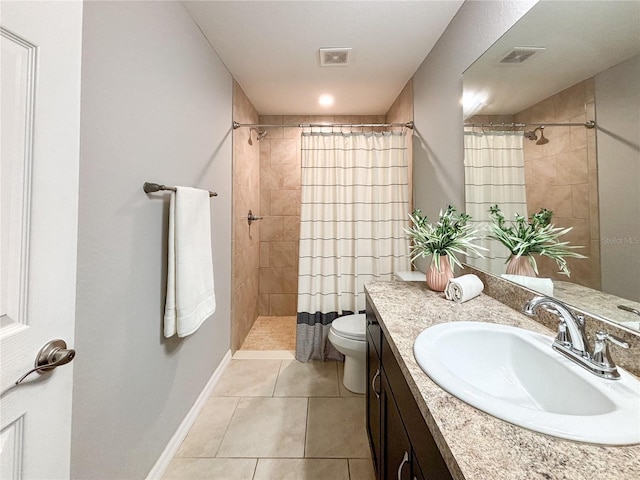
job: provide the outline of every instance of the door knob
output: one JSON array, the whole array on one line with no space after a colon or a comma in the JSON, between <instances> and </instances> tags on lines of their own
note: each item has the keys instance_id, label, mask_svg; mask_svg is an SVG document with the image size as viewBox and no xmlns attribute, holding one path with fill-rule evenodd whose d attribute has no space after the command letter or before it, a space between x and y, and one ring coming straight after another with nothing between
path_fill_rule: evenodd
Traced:
<instances>
[{"instance_id":1,"label":"door knob","mask_svg":"<svg viewBox=\"0 0 640 480\"><path fill-rule=\"evenodd\" d=\"M56 339L47 343L41 348L36 357L34 368L29 371L16 381L15 385L20 384L26 377L35 372L41 374L54 369L59 366L69 363L75 358L76 353L74 349L67 349L67 343L60 339Z\"/></svg>"}]
</instances>

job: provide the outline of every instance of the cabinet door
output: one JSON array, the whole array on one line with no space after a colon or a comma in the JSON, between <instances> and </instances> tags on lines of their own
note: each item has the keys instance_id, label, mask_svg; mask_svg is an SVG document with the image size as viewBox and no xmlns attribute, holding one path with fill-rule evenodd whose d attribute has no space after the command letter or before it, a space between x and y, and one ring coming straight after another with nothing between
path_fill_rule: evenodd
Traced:
<instances>
[{"instance_id":1,"label":"cabinet door","mask_svg":"<svg viewBox=\"0 0 640 480\"><path fill-rule=\"evenodd\" d=\"M382 471L384 475L380 478L383 480L411 480L411 462L412 453L411 444L403 424L401 416L383 370L381 375L382 379L381 401L382 409L383 432L382 433L384 439L383 446Z\"/></svg>"},{"instance_id":2,"label":"cabinet door","mask_svg":"<svg viewBox=\"0 0 640 480\"><path fill-rule=\"evenodd\" d=\"M380 458L381 444L381 409L380 405L381 379L381 366L379 358L369 331L367 333L367 379L368 377L366 396L367 403L366 406L367 430L370 442L372 453L372 458L378 477L381 470Z\"/></svg>"},{"instance_id":3,"label":"cabinet door","mask_svg":"<svg viewBox=\"0 0 640 480\"><path fill-rule=\"evenodd\" d=\"M417 456L414 455L412 463L412 472L413 476L412 479L415 480L427 480L427 478L423 473L419 463L418 462Z\"/></svg>"}]
</instances>

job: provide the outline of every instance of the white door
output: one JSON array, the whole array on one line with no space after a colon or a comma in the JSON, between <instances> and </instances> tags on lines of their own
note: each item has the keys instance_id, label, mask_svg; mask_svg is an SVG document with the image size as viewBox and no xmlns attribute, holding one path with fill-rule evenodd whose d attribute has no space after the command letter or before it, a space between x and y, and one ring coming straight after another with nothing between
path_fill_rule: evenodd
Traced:
<instances>
[{"instance_id":1,"label":"white door","mask_svg":"<svg viewBox=\"0 0 640 480\"><path fill-rule=\"evenodd\" d=\"M73 362L41 375L35 372L17 386L13 386L16 380L34 366L35 357L41 346L53 339L63 339L72 348L74 342L79 144L82 2L12 2L3 0L0 4L1 48L1 73L0 258L0 478L59 479L69 478Z\"/></svg>"}]
</instances>

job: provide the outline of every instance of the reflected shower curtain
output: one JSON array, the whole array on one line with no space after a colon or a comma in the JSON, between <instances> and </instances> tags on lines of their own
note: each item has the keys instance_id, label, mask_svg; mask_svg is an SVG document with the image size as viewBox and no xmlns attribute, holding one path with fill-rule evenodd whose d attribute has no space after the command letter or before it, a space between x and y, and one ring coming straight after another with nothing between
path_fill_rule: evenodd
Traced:
<instances>
[{"instance_id":1,"label":"reflected shower curtain","mask_svg":"<svg viewBox=\"0 0 640 480\"><path fill-rule=\"evenodd\" d=\"M410 269L409 256L409 242L403 230L408 224L409 203L408 168L404 133L305 133L302 137L301 227L300 236L296 357L299 361L343 359L327 339L331 322L337 317L357 312L365 312L364 283L375 280L391 280L395 271Z\"/></svg>"},{"instance_id":2,"label":"reflected shower curtain","mask_svg":"<svg viewBox=\"0 0 640 480\"><path fill-rule=\"evenodd\" d=\"M477 226L487 228L491 222L489 211L490 206L498 204L507 220L513 220L516 212L527 217L527 205L526 201L523 144L523 132L464 132L465 191L466 205L466 213L472 216L472 220ZM510 254L509 250L496 240L486 239L482 244L489 249L484 258L479 258L469 255L466 260L472 265L489 272L499 275L505 272L505 264Z\"/></svg>"}]
</instances>

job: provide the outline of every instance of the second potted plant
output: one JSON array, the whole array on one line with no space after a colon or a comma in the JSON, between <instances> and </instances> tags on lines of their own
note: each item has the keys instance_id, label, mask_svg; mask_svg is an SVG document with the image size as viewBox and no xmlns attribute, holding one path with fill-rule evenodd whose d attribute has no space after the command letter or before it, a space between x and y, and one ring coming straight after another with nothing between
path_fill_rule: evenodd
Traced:
<instances>
[{"instance_id":1,"label":"second potted plant","mask_svg":"<svg viewBox=\"0 0 640 480\"><path fill-rule=\"evenodd\" d=\"M523 215L515 214L515 221L508 225L498 205L490 206L490 212L493 222L491 226L492 233L489 237L498 241L508 248L511 254L509 258L506 273L515 275L534 276L538 274L537 264L533 254L549 257L556 261L561 273L570 276L570 272L565 257L578 258L587 258L573 250L582 246L570 246L568 242L560 242L558 238L569 232L572 228L565 228L555 227L551 222L553 212L543 208L536 214L532 215L530 223Z\"/></svg>"}]
</instances>

